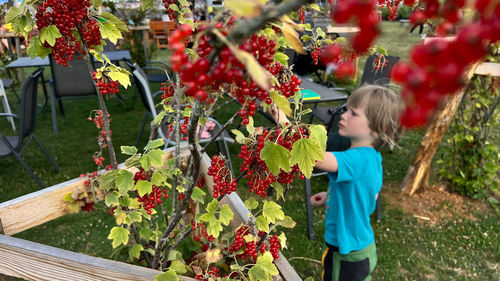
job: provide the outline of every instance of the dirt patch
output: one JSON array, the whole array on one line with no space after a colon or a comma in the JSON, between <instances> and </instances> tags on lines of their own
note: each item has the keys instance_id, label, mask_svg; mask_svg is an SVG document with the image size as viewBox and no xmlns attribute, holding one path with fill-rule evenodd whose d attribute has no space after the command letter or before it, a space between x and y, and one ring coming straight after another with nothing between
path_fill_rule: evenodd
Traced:
<instances>
[{"instance_id":1,"label":"dirt patch","mask_svg":"<svg viewBox=\"0 0 500 281\"><path fill-rule=\"evenodd\" d=\"M477 219L474 215L475 211L484 212L489 208L486 204L480 201L471 199L448 191L445 187L436 185L422 188L415 194L411 197L402 193L399 186L395 185L384 185L382 192L383 198L389 202L390 206L396 207L407 213L411 214L418 219L422 223L439 224L444 223L456 217L472 220Z\"/></svg>"}]
</instances>

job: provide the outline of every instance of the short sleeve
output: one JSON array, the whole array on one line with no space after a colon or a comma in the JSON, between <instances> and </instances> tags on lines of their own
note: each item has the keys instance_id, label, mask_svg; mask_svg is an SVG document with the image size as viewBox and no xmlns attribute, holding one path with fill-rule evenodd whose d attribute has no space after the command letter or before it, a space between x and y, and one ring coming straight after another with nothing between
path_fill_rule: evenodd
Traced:
<instances>
[{"instance_id":1,"label":"short sleeve","mask_svg":"<svg viewBox=\"0 0 500 281\"><path fill-rule=\"evenodd\" d=\"M361 151L354 149L348 149L350 150L339 152L332 152L336 158L338 166L338 171L334 175L332 179L336 182L342 182L351 181L360 175L360 171L364 165L364 161L363 154Z\"/></svg>"}]
</instances>

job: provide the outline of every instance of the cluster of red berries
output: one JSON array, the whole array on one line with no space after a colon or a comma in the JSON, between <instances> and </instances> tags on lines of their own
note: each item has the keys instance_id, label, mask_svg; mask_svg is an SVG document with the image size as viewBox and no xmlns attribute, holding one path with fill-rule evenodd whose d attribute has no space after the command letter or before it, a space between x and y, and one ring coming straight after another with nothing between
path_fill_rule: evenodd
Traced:
<instances>
[{"instance_id":1,"label":"cluster of red berries","mask_svg":"<svg viewBox=\"0 0 500 281\"><path fill-rule=\"evenodd\" d=\"M93 79L96 83L96 85L99 89L99 93L103 95L113 94L117 94L119 91L119 82L115 81L103 74L101 78L99 80L96 76L97 74L96 70L93 75Z\"/></svg>"},{"instance_id":2,"label":"cluster of red berries","mask_svg":"<svg viewBox=\"0 0 500 281\"><path fill-rule=\"evenodd\" d=\"M184 116L182 122L181 120L180 129L180 134L182 138L182 140L186 141L188 139L187 134L187 128L189 121L189 116ZM167 126L167 138L170 138L176 124L170 123Z\"/></svg>"},{"instance_id":3,"label":"cluster of red berries","mask_svg":"<svg viewBox=\"0 0 500 281\"><path fill-rule=\"evenodd\" d=\"M194 233L194 240L199 241L201 241L203 238L209 241L209 242L213 242L215 238L214 236L210 235L209 236L205 227L202 223L197 223L193 221L192 224L192 229Z\"/></svg>"},{"instance_id":4,"label":"cluster of red berries","mask_svg":"<svg viewBox=\"0 0 500 281\"><path fill-rule=\"evenodd\" d=\"M105 159L105 158L99 155L94 155L92 156L94 161L97 166L103 166L103 162Z\"/></svg>"},{"instance_id":5,"label":"cluster of red berries","mask_svg":"<svg viewBox=\"0 0 500 281\"><path fill-rule=\"evenodd\" d=\"M452 40L441 38L435 38L424 44L417 45L411 52L411 64L399 63L394 67L392 74L393 80L403 85L402 95L407 105L406 109L401 118L401 123L406 127L416 127L425 125L429 118L434 112L442 98L453 93L464 86L463 73L467 67L476 62L486 55L489 43L500 40L500 4L496 4L491 15L486 16L484 12L490 1L484 0L476 3L477 10L482 13L479 22L467 25L459 31L456 38ZM439 6L428 11L434 4L425 7L428 15L436 15L443 9ZM455 3L460 8L463 3ZM426 2L428 5L435 2Z\"/></svg>"},{"instance_id":6,"label":"cluster of red berries","mask_svg":"<svg viewBox=\"0 0 500 281\"><path fill-rule=\"evenodd\" d=\"M229 248L230 251L234 253L235 252L239 251L245 244L245 240L243 237L250 233L248 227L244 226L242 226L237 230L235 234L235 238L232 244Z\"/></svg>"},{"instance_id":7,"label":"cluster of red berries","mask_svg":"<svg viewBox=\"0 0 500 281\"><path fill-rule=\"evenodd\" d=\"M96 111L92 111L91 116L87 117L89 121L93 121L96 126L99 130L98 143L101 148L106 148L107 146L107 138L106 133L104 129L104 123L103 114L102 110L94 110ZM110 116L108 113L108 117L110 123L111 121ZM93 118L92 114L94 114ZM111 129L110 132L111 134Z\"/></svg>"},{"instance_id":8,"label":"cluster of red berries","mask_svg":"<svg viewBox=\"0 0 500 281\"><path fill-rule=\"evenodd\" d=\"M379 28L378 26L380 19L376 9L377 4L376 0L339 0L334 7L332 18L336 23L345 23L352 21L359 26L360 30L352 39L350 43L355 52L361 54L367 52L378 35L379 33Z\"/></svg>"},{"instance_id":9,"label":"cluster of red berries","mask_svg":"<svg viewBox=\"0 0 500 281\"><path fill-rule=\"evenodd\" d=\"M62 36L56 39L55 44L52 49L52 54L56 62L65 66L72 60L76 51L83 55L83 50L80 41L77 40L73 34L73 30L79 27L83 36L81 39L90 49L100 44L101 36L96 19L88 18L88 9L91 5L89 0L78 1L72 0L66 0L62 1L56 0L48 0L38 7L35 17L38 31L55 24ZM44 47L51 47L46 41Z\"/></svg>"},{"instance_id":10,"label":"cluster of red berries","mask_svg":"<svg viewBox=\"0 0 500 281\"><path fill-rule=\"evenodd\" d=\"M178 1L172 0L162 0L163 3L168 15L170 20L172 21L176 21L177 17L177 12L171 9L170 6L170 5L174 4L178 6L179 6L177 2Z\"/></svg>"},{"instance_id":11,"label":"cluster of red berries","mask_svg":"<svg viewBox=\"0 0 500 281\"><path fill-rule=\"evenodd\" d=\"M160 90L163 91L162 97L162 101L166 99L174 96L175 89L175 85L176 84L167 82L165 83L161 83L161 87ZM165 104L168 104L169 102L170 101L166 101Z\"/></svg>"},{"instance_id":12,"label":"cluster of red berries","mask_svg":"<svg viewBox=\"0 0 500 281\"><path fill-rule=\"evenodd\" d=\"M162 204L163 201L162 198L166 199L169 197L168 193L168 189L159 187L153 184L151 193L141 196L140 197L137 190L138 201L142 203L142 206L148 215L151 215L152 211L150 210L156 208L156 206ZM134 177L134 181L136 184L138 180L147 180L149 177L145 171L141 168L138 172L135 173Z\"/></svg>"},{"instance_id":13,"label":"cluster of red berries","mask_svg":"<svg viewBox=\"0 0 500 281\"><path fill-rule=\"evenodd\" d=\"M386 55L380 54L378 55L377 55L373 62L373 64L372 66L375 73L379 71L379 70L382 71L382 69L388 65L388 62L385 56Z\"/></svg>"},{"instance_id":14,"label":"cluster of red berries","mask_svg":"<svg viewBox=\"0 0 500 281\"><path fill-rule=\"evenodd\" d=\"M333 64L336 66L335 71L336 78L340 80L347 80L353 77L355 73L355 68L353 62L353 60L356 55L352 54L349 58L346 50L343 49L341 45L337 44L331 44L320 49L320 53L319 57L322 64L325 65Z\"/></svg>"},{"instance_id":15,"label":"cluster of red berries","mask_svg":"<svg viewBox=\"0 0 500 281\"><path fill-rule=\"evenodd\" d=\"M272 141L288 150L291 150L294 142L303 137L308 138L306 129L299 128L300 132L298 131L292 133L286 132L283 136L280 128L274 131L265 130L262 135L258 136L255 143L249 145L242 145L240 154L238 155L243 161L239 171L246 174L247 183L251 192L254 192L264 198L267 194L267 190L272 183L276 182L284 184L289 184L293 182L295 175L301 173L297 165L294 165L291 172L286 172L281 170L276 178L269 170L265 162L260 157L260 151L264 148L266 140ZM298 176L303 180L303 175Z\"/></svg>"},{"instance_id":16,"label":"cluster of red berries","mask_svg":"<svg viewBox=\"0 0 500 281\"><path fill-rule=\"evenodd\" d=\"M236 180L232 176L228 166L227 160L222 156L218 156L216 155L212 157L211 165L208 170L208 175L212 176L214 181L213 192L213 197L217 198L236 191L237 184Z\"/></svg>"},{"instance_id":17,"label":"cluster of red berries","mask_svg":"<svg viewBox=\"0 0 500 281\"><path fill-rule=\"evenodd\" d=\"M305 10L302 6L297 12L299 20L303 25L305 22L306 15L305 14Z\"/></svg>"},{"instance_id":18,"label":"cluster of red berries","mask_svg":"<svg viewBox=\"0 0 500 281\"><path fill-rule=\"evenodd\" d=\"M280 242L278 237L274 234L269 240L270 247L270 251L274 259L277 259L279 256Z\"/></svg>"},{"instance_id":19,"label":"cluster of red berries","mask_svg":"<svg viewBox=\"0 0 500 281\"><path fill-rule=\"evenodd\" d=\"M290 68L285 67L277 62L273 64L269 70L272 75L278 79L279 85L272 86L277 90L284 96L287 98L294 96L296 92L300 91L299 87L302 82L297 75L293 74ZM272 104L272 100L269 97L264 100L268 104Z\"/></svg>"}]
</instances>

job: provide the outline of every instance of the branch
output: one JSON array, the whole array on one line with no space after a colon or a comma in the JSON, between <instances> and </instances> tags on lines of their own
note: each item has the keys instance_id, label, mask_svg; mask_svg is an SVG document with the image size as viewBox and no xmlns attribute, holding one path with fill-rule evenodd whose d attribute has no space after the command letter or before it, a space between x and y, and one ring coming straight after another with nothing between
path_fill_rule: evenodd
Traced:
<instances>
[{"instance_id":1,"label":"branch","mask_svg":"<svg viewBox=\"0 0 500 281\"><path fill-rule=\"evenodd\" d=\"M170 222L163 234L156 248L152 268L154 269L158 269L161 252L167 242L169 236L184 214L187 204L190 199L195 186L197 185L200 169L201 157L196 144L196 130L202 111L202 104L198 100L194 104L189 122L187 127L188 135L189 150L191 151L192 160L190 163L193 167L190 182L185 192L185 196L181 203L180 208ZM169 249L168 248L164 256L168 256Z\"/></svg>"},{"instance_id":2,"label":"branch","mask_svg":"<svg viewBox=\"0 0 500 281\"><path fill-rule=\"evenodd\" d=\"M204 146L200 152L202 154L206 151L207 147L216 141L217 139L224 131L228 126L233 124L234 120L238 113L238 111L236 111L233 115L224 125L217 133L216 135L212 136L212 137L208 143ZM201 133L201 130L200 131Z\"/></svg>"}]
</instances>

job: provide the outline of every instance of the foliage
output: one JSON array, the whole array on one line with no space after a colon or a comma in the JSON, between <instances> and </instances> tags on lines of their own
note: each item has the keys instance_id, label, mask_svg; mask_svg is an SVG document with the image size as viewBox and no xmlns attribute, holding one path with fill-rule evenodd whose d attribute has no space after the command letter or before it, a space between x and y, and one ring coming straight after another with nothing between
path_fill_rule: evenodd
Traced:
<instances>
[{"instance_id":1,"label":"foliage","mask_svg":"<svg viewBox=\"0 0 500 281\"><path fill-rule=\"evenodd\" d=\"M403 5L399 7L398 8L395 21L396 20L405 19L409 19L412 12L412 8L405 5ZM387 6L382 8L379 8L382 13L382 17L384 20L388 20L388 15L389 15Z\"/></svg>"},{"instance_id":2,"label":"foliage","mask_svg":"<svg viewBox=\"0 0 500 281\"><path fill-rule=\"evenodd\" d=\"M500 92L498 88L499 78L487 76L475 76L472 80L452 123L448 130L450 136L446 141L447 145L442 157L438 162L441 166L439 173L442 177L450 182L452 190L474 198L482 198L488 195L491 191L498 190L500 166L498 148L492 141L492 131L498 126L499 118L498 112L500 100ZM498 62L498 54L488 57L489 61ZM498 52L496 46L491 47Z\"/></svg>"}]
</instances>

